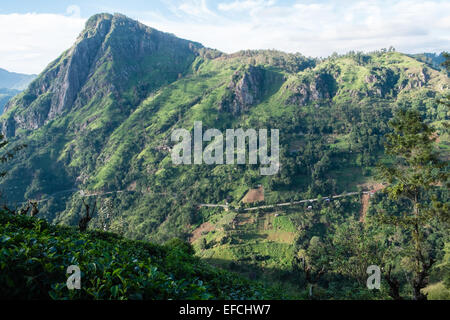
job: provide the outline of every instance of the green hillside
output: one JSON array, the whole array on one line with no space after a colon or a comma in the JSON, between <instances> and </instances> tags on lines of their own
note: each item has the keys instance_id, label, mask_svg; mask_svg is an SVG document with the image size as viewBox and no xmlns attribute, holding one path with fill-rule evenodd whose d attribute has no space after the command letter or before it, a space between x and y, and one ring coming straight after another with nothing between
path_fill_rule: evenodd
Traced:
<instances>
[{"instance_id":1,"label":"green hillside","mask_svg":"<svg viewBox=\"0 0 450 320\"><path fill-rule=\"evenodd\" d=\"M0 219L0 284L2 288L0 298L5 299L128 299L140 300L145 299L279 299L285 296L255 282L251 282L233 274L213 268L193 256L193 250L189 245L175 239L164 245L157 245L140 241L127 240L115 234L96 231L81 233L72 228L51 226L44 220L0 212ZM77 265L81 271L81 290L68 290L66 284L68 276L65 271L71 265Z\"/></svg>"},{"instance_id":2,"label":"green hillside","mask_svg":"<svg viewBox=\"0 0 450 320\"><path fill-rule=\"evenodd\" d=\"M396 206L379 195L364 200L362 193L328 201L329 196L379 189L381 183L375 179L375 166L378 161L390 162L383 154L384 135L391 131L387 124L397 109L404 108L418 110L427 122L437 128L438 146L444 157L449 158L450 141L443 122L449 119L449 109L437 101L449 92L450 81L446 73L403 53L383 50L370 53L351 52L345 55L317 59L272 50L242 51L232 54L225 54L153 29L120 15L99 14L90 18L74 45L48 66L28 88L9 102L0 118L0 127L12 145L26 143L28 147L4 167L10 172L1 183L2 195L10 205L32 199L39 200L40 216L57 225L76 225L82 210L81 197L95 198L100 209L89 228L107 230L128 238L162 243L175 237L191 241L199 256L214 264L240 272L249 277L282 283L292 292L307 296L310 282L300 270L300 261L310 261L311 273L321 273L321 262L315 258L334 256L329 250L337 241L344 247L347 228L358 230L358 221L366 216L369 221L375 207ZM179 128L192 129L195 121L202 121L204 130L212 127L223 131L232 128L275 128L280 130L280 172L272 176L260 176L259 165L173 165L169 150L175 144L169 140L173 130ZM338 260L315 285L317 295L324 298L340 297L365 298L382 298L387 296L386 291L375 294L364 289L365 266L378 257L362 259L358 250L348 247L350 262L360 261L359 269L352 273L353 265ZM271 210L246 211L241 199L256 184L264 188L264 204L276 204L318 198L318 201ZM444 227L438 227L436 246L442 249L449 236ZM230 211L207 207L199 208L199 204L228 204ZM362 229L375 232L367 221Z\"/></svg>"},{"instance_id":3,"label":"green hillside","mask_svg":"<svg viewBox=\"0 0 450 320\"><path fill-rule=\"evenodd\" d=\"M12 97L20 92L20 91L12 89L1 89L0 87L0 114L4 113L3 112L3 109L6 104Z\"/></svg>"},{"instance_id":4,"label":"green hillside","mask_svg":"<svg viewBox=\"0 0 450 320\"><path fill-rule=\"evenodd\" d=\"M12 72L10 72L4 69L0 68L0 89L22 90L26 88L31 81L35 78L36 78L36 75L31 75Z\"/></svg>"}]
</instances>

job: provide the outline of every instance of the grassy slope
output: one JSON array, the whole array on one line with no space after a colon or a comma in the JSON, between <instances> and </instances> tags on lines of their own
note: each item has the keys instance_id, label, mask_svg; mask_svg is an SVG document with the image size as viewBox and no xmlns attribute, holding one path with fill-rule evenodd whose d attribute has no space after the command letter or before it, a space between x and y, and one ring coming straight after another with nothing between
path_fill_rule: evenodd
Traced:
<instances>
[{"instance_id":1,"label":"grassy slope","mask_svg":"<svg viewBox=\"0 0 450 320\"><path fill-rule=\"evenodd\" d=\"M313 124L322 117L335 116L337 125L342 121L342 129L320 137L328 139L330 148L345 153L351 146L350 135L354 128L345 126L344 121L332 112L336 106L347 104L356 110L369 110L373 103L379 103L387 110L392 110L394 103L400 102L406 106L414 101L421 101L420 106L428 116L446 118L446 114L436 105L434 96L427 96L430 91L441 93L448 88L448 76L428 68L431 81L425 86L402 91L396 96L388 92L384 98L369 96L355 99L351 96L353 91L368 92L375 89L365 78L378 72L374 67L391 68L403 80L422 72L425 65L403 54L390 52L371 56L371 64L361 65L347 57L327 60L314 67L296 73L274 65L267 58L267 53L262 53L253 58L267 70L266 76L271 78L260 103L250 108L249 113L238 117L220 113L218 106L234 73L242 70L251 59L241 55L211 59L198 57L182 77L152 93L128 114L119 108L112 98L96 100L32 133L29 139L43 145L42 157L51 163L54 158L88 178L81 188L93 190L110 190L124 189L137 181L137 191L149 189L153 192L185 193L187 199L192 190L204 190L205 198L192 200L199 202L223 202L224 196L215 196L211 193L219 182L233 198L235 206L248 189L244 174L249 174L266 187L266 203L288 201L293 197L305 198L312 182L309 177L297 176L295 188L271 190L267 188L268 178L258 176L257 169L246 167L236 173L227 166L211 167L211 177L198 176L194 167L172 167L169 152L156 152L156 148L169 144L170 132L176 128L191 128L195 120L202 120L205 127L213 127L221 129L259 124L263 126L274 120L284 121L298 116L299 107L306 121ZM255 218L257 223L239 226L240 233L230 242L221 243L222 238L229 235L221 229L221 225L229 225L230 220L225 213L223 223L218 220L223 214L210 209L202 209L201 216L217 225L215 231L202 235L212 247L203 250L199 248L202 237L194 244L201 256L216 264L229 266L231 261L250 262L251 267L243 271L249 276L252 268L261 267L263 273L272 270L290 270L295 234L285 217L277 217L267 214ZM120 218L112 224L130 226L125 232L126 236L153 239L157 234L159 240L169 233L168 221L181 213L181 209L175 212L170 205L159 207L160 196L146 193L116 197L123 204ZM287 102L292 94L287 88L292 84L301 84L317 75L329 71L336 72L337 93L332 101L319 101L300 107ZM363 174L361 166L355 164L355 156L351 155L348 165L326 173L337 181L337 192L356 191L358 186L373 180L372 176ZM75 223L77 213L77 197L69 195L67 199L51 202L45 210L58 212L56 222ZM27 195L46 194L46 184L36 178L28 183L24 180L23 185L30 185ZM80 133L72 130L86 123L81 135L82 139L102 138L89 154L85 153L86 145L80 143ZM287 138L295 149L304 148L309 142L303 132L298 132ZM193 224L183 221L179 222L188 234L200 224L198 220ZM73 128L55 141L47 138L54 132L62 132L66 128ZM111 122L118 125L103 137L102 129ZM305 207L292 210L293 217L305 215ZM359 206L355 203L347 214L358 216ZM441 136L441 148L448 148L448 137ZM168 203L180 201L165 195ZM133 96L132 88L123 95ZM44 163L40 157L35 163Z\"/></svg>"}]
</instances>

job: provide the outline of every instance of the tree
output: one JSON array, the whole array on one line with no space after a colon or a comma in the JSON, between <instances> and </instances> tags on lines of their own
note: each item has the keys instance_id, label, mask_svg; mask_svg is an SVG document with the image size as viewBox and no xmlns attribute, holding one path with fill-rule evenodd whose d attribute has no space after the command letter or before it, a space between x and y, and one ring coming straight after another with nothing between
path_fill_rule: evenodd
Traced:
<instances>
[{"instance_id":1,"label":"tree","mask_svg":"<svg viewBox=\"0 0 450 320\"><path fill-rule=\"evenodd\" d=\"M82 232L86 231L89 223L95 213L96 207L96 200L94 200L94 205L86 204L86 203L83 198L82 200L85 208L85 212L86 212L84 216L80 218L78 225L79 225L79 230Z\"/></svg>"},{"instance_id":2,"label":"tree","mask_svg":"<svg viewBox=\"0 0 450 320\"><path fill-rule=\"evenodd\" d=\"M444 52L443 55L446 60L440 65L444 66L450 73L450 54L448 52Z\"/></svg>"},{"instance_id":3,"label":"tree","mask_svg":"<svg viewBox=\"0 0 450 320\"><path fill-rule=\"evenodd\" d=\"M336 226L336 230L331 240L332 255L331 264L333 271L343 276L347 276L358 281L361 286L365 286L367 278L367 267L370 265L379 265L384 251L383 245L376 237L376 230L367 223L362 223L352 218L341 224Z\"/></svg>"},{"instance_id":4,"label":"tree","mask_svg":"<svg viewBox=\"0 0 450 320\"><path fill-rule=\"evenodd\" d=\"M25 144L21 144L17 145L11 149L9 150L4 151L9 142L9 141L5 139L4 135L0 133L0 162L3 164L9 161L14 158L15 154L19 151L25 148L26 146ZM5 203L1 208L7 212L15 214L16 210L9 209L6 205ZM1 179L6 176L7 172L7 170L0 169L0 179ZM37 205L33 203L32 207L33 206L32 212L35 216L36 215L38 211L37 209ZM26 212L30 209L28 208ZM23 209L22 212L25 212Z\"/></svg>"},{"instance_id":5,"label":"tree","mask_svg":"<svg viewBox=\"0 0 450 320\"><path fill-rule=\"evenodd\" d=\"M306 283L305 283L309 288L310 293L310 297L312 297L313 287L317 287L317 284L322 276L328 271L328 267L330 263L329 258L329 254L328 249L330 246L325 245L318 236L314 236L310 239L309 244L307 249L300 249L297 253L293 260L293 266L294 270L303 271Z\"/></svg>"},{"instance_id":6,"label":"tree","mask_svg":"<svg viewBox=\"0 0 450 320\"><path fill-rule=\"evenodd\" d=\"M436 138L434 129L427 124L423 122L419 112L414 110L405 110L401 109L390 123L393 132L387 135L387 141L385 145L385 153L394 157L393 165L379 165L380 177L389 183L385 190L391 200L399 201L406 198L410 206L400 215L390 215L382 212L380 221L398 226L411 235L409 242L412 247L414 264L412 283L414 300L425 300L426 296L420 291L427 285L431 267L435 261L435 255L432 249L425 246L428 235L427 228L435 218L442 218L448 221L448 203L439 202L433 191L443 184L448 184L448 162L440 160L439 156L433 148ZM388 278L388 284L395 283L395 279Z\"/></svg>"}]
</instances>

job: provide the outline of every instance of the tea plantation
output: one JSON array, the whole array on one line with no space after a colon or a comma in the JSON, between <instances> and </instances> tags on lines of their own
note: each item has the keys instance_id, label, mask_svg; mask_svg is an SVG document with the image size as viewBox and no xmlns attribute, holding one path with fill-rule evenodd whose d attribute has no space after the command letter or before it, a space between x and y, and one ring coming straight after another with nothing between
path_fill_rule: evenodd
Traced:
<instances>
[{"instance_id":1,"label":"tea plantation","mask_svg":"<svg viewBox=\"0 0 450 320\"><path fill-rule=\"evenodd\" d=\"M43 299L212 299L284 299L274 289L266 288L261 284L243 279L232 273L211 267L194 256L194 251L190 245L176 239L170 241L163 245L156 245L148 242L128 240L116 234L98 231L78 232L75 228L50 225L45 220L0 212L0 299ZM66 272L69 265L77 265L81 271L81 289L69 290L65 282L69 276Z\"/></svg>"}]
</instances>

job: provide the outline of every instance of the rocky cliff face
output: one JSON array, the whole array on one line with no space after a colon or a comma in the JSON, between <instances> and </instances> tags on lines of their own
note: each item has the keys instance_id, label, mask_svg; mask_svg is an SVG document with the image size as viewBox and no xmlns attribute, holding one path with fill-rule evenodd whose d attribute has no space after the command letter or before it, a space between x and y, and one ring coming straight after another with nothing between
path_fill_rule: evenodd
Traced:
<instances>
[{"instance_id":1,"label":"rocky cliff face","mask_svg":"<svg viewBox=\"0 0 450 320\"><path fill-rule=\"evenodd\" d=\"M287 103L302 106L312 103L328 102L335 97L344 97L349 96L354 102L365 98L388 99L396 99L400 93L425 88L431 89L439 91L445 90L446 85L435 85L439 83L447 83L438 79L444 76L435 70L422 66L415 65L411 67L407 64L397 65L393 63L390 67L380 66L365 67L364 70L359 69L341 69L332 64L326 68L317 70L306 71L305 74L286 84L286 88L289 93Z\"/></svg>"},{"instance_id":2,"label":"rocky cliff face","mask_svg":"<svg viewBox=\"0 0 450 320\"><path fill-rule=\"evenodd\" d=\"M157 31L119 14L114 15L104 14L98 14L88 20L84 29L73 46L48 66L40 76L20 95L5 106L5 112L9 117L1 120L1 131L8 136L13 136L18 128L29 129L36 129L63 113L87 105L93 98L100 99L110 95L119 100L122 93L132 85L141 89L136 98L141 99L160 85L176 80L179 75L183 73L195 57L202 46L197 43L179 39L172 35ZM156 72L166 72L166 76L155 81L149 79ZM172 61L171 65L161 64L164 60Z\"/></svg>"},{"instance_id":3,"label":"rocky cliff face","mask_svg":"<svg viewBox=\"0 0 450 320\"><path fill-rule=\"evenodd\" d=\"M101 15L90 18L86 25L86 29L81 33L73 47L48 66L45 70L29 87L23 94L6 105L5 112L15 109L19 109L10 116L8 120L11 124L15 122L18 127L29 129L34 129L43 125L45 121L53 119L59 114L72 108L79 94L81 89L95 69L95 61L99 59L103 54L102 50L102 44L111 27L113 17L105 15ZM42 107L42 97L46 95L45 107ZM2 130L9 135L15 135L11 129L7 131Z\"/></svg>"},{"instance_id":4,"label":"rocky cliff face","mask_svg":"<svg viewBox=\"0 0 450 320\"><path fill-rule=\"evenodd\" d=\"M383 98L388 96L395 97L402 91L421 88L426 86L431 78L429 68L423 67L418 70L414 70L414 72L408 70L403 72L396 68L392 69L388 68L376 67L378 68L372 68L369 75L365 76L364 81L367 85L367 90L362 94L365 96L370 96Z\"/></svg>"},{"instance_id":5,"label":"rocky cliff face","mask_svg":"<svg viewBox=\"0 0 450 320\"><path fill-rule=\"evenodd\" d=\"M220 102L220 109L230 112L234 115L238 115L248 111L249 107L259 102L259 99L263 96L264 80L265 82L264 73L264 69L250 65L243 71L236 71L228 85L228 95Z\"/></svg>"},{"instance_id":6,"label":"rocky cliff face","mask_svg":"<svg viewBox=\"0 0 450 320\"><path fill-rule=\"evenodd\" d=\"M204 48L197 43L177 38L173 35L161 32L141 24L122 15L99 14L90 18L74 45L48 66L44 71L25 91L9 101L5 107L5 113L0 119L0 131L8 137L15 136L18 129L35 130L64 113L94 105L98 107L98 102L108 99L115 101L121 112L128 113L151 93L162 87L179 79L191 66L198 55L210 60L222 56L219 60L226 62L240 58L245 65L238 68L227 85L226 93L219 102L219 109L230 113L236 116L248 112L252 106L262 101L273 81L270 76L271 72L263 66L268 64L276 68L280 68L295 75L300 69L303 75L294 81L288 82L285 87L289 93L286 102L300 106L333 100L334 96L348 93L353 100L369 97L383 98L396 96L399 92L428 86L431 78L436 77L436 71L422 66L419 70L397 67L393 62L392 67L376 66L363 73L360 87L353 85L362 74L348 75L348 71L341 71L339 66L333 66L328 69L313 69L314 63L307 59L297 56L274 52L250 52L246 54L224 55L216 51ZM82 130L92 118L91 114L77 130Z\"/></svg>"},{"instance_id":7,"label":"rocky cliff face","mask_svg":"<svg viewBox=\"0 0 450 320\"><path fill-rule=\"evenodd\" d=\"M7 112L0 117L2 131L15 143L24 143L28 145L15 160L3 165L9 173L0 183L5 198L15 203L32 199L48 199L40 214L57 223L76 223L79 199L76 189L115 197L129 236L157 235L165 238L171 227L190 224L190 203L221 202L227 194L239 195L243 184L250 183L254 176L253 168L239 166L235 170L226 166L204 168L199 166L173 167L170 157L170 134L177 128L192 128L194 121L202 121L205 128L279 128L282 150L290 150L288 143L294 144L297 150L311 150L308 160L313 168L322 168L321 156L316 158L313 144L319 141L323 152L329 152L325 141L335 144L333 151L342 152L349 159L361 151L359 143L349 143L350 154L346 146L349 139L369 142L363 152L371 153L372 138L378 141L380 122L373 127L370 119L388 120L390 109L402 105L424 105L434 121L448 117L446 111L433 106L435 100L450 87L448 76L398 52L374 53L364 63L350 55L317 61L300 56L272 51L247 51L229 55L205 48L198 44L155 30L123 16L101 15L91 17L74 45L56 60L22 93L9 103ZM292 158L281 169L283 182L297 166L299 174L292 181L304 179L304 163ZM160 191L169 194L176 192L178 199L160 196ZM121 192L114 195L109 191L122 191L128 189L136 192ZM360 126L364 120L364 131Z\"/></svg>"},{"instance_id":8,"label":"rocky cliff face","mask_svg":"<svg viewBox=\"0 0 450 320\"><path fill-rule=\"evenodd\" d=\"M332 74L326 73L320 73L313 76L312 80L307 80L299 82L301 83L295 82L290 84L286 87L292 93L288 101L288 103L299 105L299 106L303 106L311 102L322 100L327 100L332 99L336 92L336 81Z\"/></svg>"}]
</instances>

